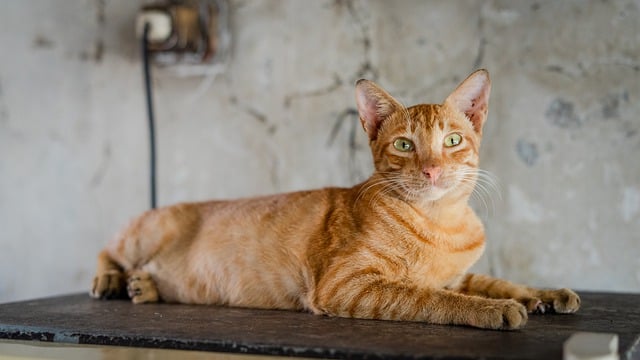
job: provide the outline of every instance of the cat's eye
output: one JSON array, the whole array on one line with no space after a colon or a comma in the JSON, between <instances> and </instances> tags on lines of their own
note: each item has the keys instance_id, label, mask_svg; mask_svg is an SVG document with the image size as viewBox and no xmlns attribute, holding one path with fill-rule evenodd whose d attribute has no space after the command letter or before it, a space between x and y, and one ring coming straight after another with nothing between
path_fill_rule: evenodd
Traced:
<instances>
[{"instance_id":1,"label":"cat's eye","mask_svg":"<svg viewBox=\"0 0 640 360\"><path fill-rule=\"evenodd\" d=\"M406 138L402 137L401 137L397 139L396 139L393 144L394 148L400 151L404 152L408 152L413 150L414 149L414 145L412 141Z\"/></svg>"},{"instance_id":2,"label":"cat's eye","mask_svg":"<svg viewBox=\"0 0 640 360\"><path fill-rule=\"evenodd\" d=\"M462 137L460 134L456 133L452 133L447 136L444 140L444 145L447 147L453 147L459 145L462 141Z\"/></svg>"}]
</instances>

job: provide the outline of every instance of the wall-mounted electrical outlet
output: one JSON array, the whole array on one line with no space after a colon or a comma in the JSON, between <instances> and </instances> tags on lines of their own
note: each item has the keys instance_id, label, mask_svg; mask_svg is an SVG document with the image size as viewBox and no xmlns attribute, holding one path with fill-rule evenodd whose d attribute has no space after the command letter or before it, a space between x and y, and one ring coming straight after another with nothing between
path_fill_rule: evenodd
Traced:
<instances>
[{"instance_id":1,"label":"wall-mounted electrical outlet","mask_svg":"<svg viewBox=\"0 0 640 360\"><path fill-rule=\"evenodd\" d=\"M148 43L147 47L155 63L163 65L194 65L213 64L217 55L225 49L228 40L226 0L167 0L150 3L142 7L136 21L136 31L139 37L142 36L146 23L150 26L147 39Z\"/></svg>"}]
</instances>

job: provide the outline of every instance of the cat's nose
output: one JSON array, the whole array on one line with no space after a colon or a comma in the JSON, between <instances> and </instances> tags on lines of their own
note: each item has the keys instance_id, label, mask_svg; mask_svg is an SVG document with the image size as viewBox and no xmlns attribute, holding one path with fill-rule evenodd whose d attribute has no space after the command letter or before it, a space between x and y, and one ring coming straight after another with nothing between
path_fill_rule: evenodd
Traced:
<instances>
[{"instance_id":1,"label":"cat's nose","mask_svg":"<svg viewBox=\"0 0 640 360\"><path fill-rule=\"evenodd\" d=\"M426 177L430 180L433 185L435 185L438 179L442 172L442 168L438 166L428 166L423 168L423 172Z\"/></svg>"}]
</instances>

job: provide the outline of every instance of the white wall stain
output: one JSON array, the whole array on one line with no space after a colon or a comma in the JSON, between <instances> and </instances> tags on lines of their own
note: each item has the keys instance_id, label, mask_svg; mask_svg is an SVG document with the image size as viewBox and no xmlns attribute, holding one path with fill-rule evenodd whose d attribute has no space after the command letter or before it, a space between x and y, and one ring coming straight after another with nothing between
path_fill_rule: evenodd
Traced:
<instances>
[{"instance_id":1,"label":"white wall stain","mask_svg":"<svg viewBox=\"0 0 640 360\"><path fill-rule=\"evenodd\" d=\"M541 205L533 201L519 188L511 184L508 189L508 200L509 208L508 219L513 222L524 222L536 224L541 223L545 216L545 211Z\"/></svg>"},{"instance_id":2,"label":"white wall stain","mask_svg":"<svg viewBox=\"0 0 640 360\"><path fill-rule=\"evenodd\" d=\"M504 25L508 25L512 24L517 21L520 16L519 11L511 9L507 7L501 7L495 3L485 3L482 8L482 15L486 18L498 24Z\"/></svg>"},{"instance_id":3,"label":"white wall stain","mask_svg":"<svg viewBox=\"0 0 640 360\"><path fill-rule=\"evenodd\" d=\"M582 259L581 263L586 265L595 267L600 266L602 262L600 254L598 250L594 245L593 241L584 238L579 247L580 251L580 258Z\"/></svg>"},{"instance_id":4,"label":"white wall stain","mask_svg":"<svg viewBox=\"0 0 640 360\"><path fill-rule=\"evenodd\" d=\"M589 218L588 227L590 231L595 232L598 230L599 221L598 220L601 216L598 210L599 209L592 209L589 213Z\"/></svg>"},{"instance_id":5,"label":"white wall stain","mask_svg":"<svg viewBox=\"0 0 640 360\"><path fill-rule=\"evenodd\" d=\"M630 186L624 188L622 194L622 200L620 204L620 212L622 217L625 222L631 222L636 216L640 211L640 192L637 187Z\"/></svg>"}]
</instances>

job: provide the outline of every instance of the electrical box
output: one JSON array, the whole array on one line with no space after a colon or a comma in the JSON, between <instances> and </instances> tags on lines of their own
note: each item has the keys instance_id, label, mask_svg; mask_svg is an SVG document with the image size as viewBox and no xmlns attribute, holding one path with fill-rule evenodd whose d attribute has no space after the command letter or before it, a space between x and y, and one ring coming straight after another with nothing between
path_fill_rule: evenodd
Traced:
<instances>
[{"instance_id":1,"label":"electrical box","mask_svg":"<svg viewBox=\"0 0 640 360\"><path fill-rule=\"evenodd\" d=\"M143 36L145 26L149 27L147 35L147 48L154 63L165 66L178 66L185 72L189 72L194 74L207 73L207 67L222 62L226 56L230 37L228 29L228 4L226 0L166 0L146 4L141 9L136 20L136 32L139 37Z\"/></svg>"}]
</instances>

